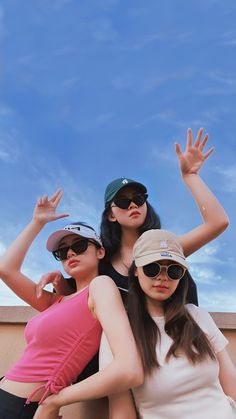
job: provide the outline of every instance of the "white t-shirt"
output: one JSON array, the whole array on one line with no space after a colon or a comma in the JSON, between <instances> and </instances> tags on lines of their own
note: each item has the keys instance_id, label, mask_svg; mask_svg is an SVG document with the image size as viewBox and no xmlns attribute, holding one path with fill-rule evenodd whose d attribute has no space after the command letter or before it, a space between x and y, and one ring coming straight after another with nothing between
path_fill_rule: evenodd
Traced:
<instances>
[{"instance_id":1,"label":"white t-shirt","mask_svg":"<svg viewBox=\"0 0 236 419\"><path fill-rule=\"evenodd\" d=\"M159 327L161 335L161 343L157 345L156 351L158 360L161 366L159 369L155 369L151 376L146 376L144 384L137 388L133 389L135 399L140 415L141 419L231 419L235 418L228 399L221 388L218 377L219 373L219 366L217 361L209 358L202 362L194 365L184 356L176 358L172 356L167 363L165 360L166 355L172 343L172 339L167 335L164 329L164 317L154 317L153 319ZM187 308L192 316L207 336L210 341L215 353L222 351L228 343L226 339L217 327L208 312L191 304L187 304ZM110 362L112 357L109 347L103 334L100 350L100 368L102 368Z\"/></svg>"}]
</instances>

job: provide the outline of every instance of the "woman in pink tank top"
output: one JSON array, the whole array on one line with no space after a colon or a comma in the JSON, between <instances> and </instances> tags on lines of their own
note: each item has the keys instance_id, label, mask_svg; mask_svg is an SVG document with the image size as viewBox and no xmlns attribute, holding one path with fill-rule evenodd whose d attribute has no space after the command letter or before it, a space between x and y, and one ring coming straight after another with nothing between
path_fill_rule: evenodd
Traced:
<instances>
[{"instance_id":1,"label":"woman in pink tank top","mask_svg":"<svg viewBox=\"0 0 236 419\"><path fill-rule=\"evenodd\" d=\"M21 272L21 267L29 247L46 223L65 217L68 214L56 214L56 209L63 193L58 189L50 199L46 196L39 199L36 205L32 220L16 239L7 251L0 263L0 277L18 296L40 312L27 325L25 331L26 348L18 362L7 372L0 384L0 419L24 419L36 417L53 419L58 417L60 406L78 401L102 397L119 389L124 390L142 383L143 371L129 323L119 292L113 281L107 275L98 276L98 264L105 252L100 239L93 228L83 222L73 223L53 233L47 241L47 249L61 262L66 273L76 279L77 292L72 295L63 297L44 290L39 298L36 294L36 283ZM104 371L72 386L79 374L98 351L102 329L106 335L113 352L114 360Z\"/></svg>"}]
</instances>

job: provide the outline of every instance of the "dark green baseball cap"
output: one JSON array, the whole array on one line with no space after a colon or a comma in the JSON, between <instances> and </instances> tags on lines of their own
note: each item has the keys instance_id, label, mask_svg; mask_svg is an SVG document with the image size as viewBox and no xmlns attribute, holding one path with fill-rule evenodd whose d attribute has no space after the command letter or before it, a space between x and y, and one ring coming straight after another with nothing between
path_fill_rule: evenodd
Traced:
<instances>
[{"instance_id":1,"label":"dark green baseball cap","mask_svg":"<svg viewBox=\"0 0 236 419\"><path fill-rule=\"evenodd\" d=\"M131 179L125 178L118 178L109 183L107 187L106 187L104 199L105 203L105 208L111 202L116 194L123 188L129 185L133 185L138 187L143 193L147 193L147 191L146 187L142 184L138 182Z\"/></svg>"}]
</instances>

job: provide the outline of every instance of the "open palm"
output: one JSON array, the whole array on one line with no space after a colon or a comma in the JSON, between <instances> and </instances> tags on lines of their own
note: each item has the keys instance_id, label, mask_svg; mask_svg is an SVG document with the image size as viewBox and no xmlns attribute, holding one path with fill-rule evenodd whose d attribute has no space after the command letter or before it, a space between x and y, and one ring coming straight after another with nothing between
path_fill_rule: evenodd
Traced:
<instances>
[{"instance_id":1,"label":"open palm","mask_svg":"<svg viewBox=\"0 0 236 419\"><path fill-rule=\"evenodd\" d=\"M41 223L45 223L69 216L68 215L68 214L63 213L61 214L57 214L56 211L58 205L61 199L63 193L61 190L57 190L52 196L53 197L49 198L47 197L49 196L45 195L43 197L39 198L36 204L33 215L33 218Z\"/></svg>"},{"instance_id":2,"label":"open palm","mask_svg":"<svg viewBox=\"0 0 236 419\"><path fill-rule=\"evenodd\" d=\"M199 129L194 145L192 139L192 131L189 127L187 134L187 139L186 148L183 153L180 146L177 142L176 147L176 153L178 157L179 161L180 168L183 176L187 174L197 174L204 162L214 150L214 147L211 147L207 152L203 153L203 151L208 139L208 134L205 135L202 141L201 141L203 133L203 128Z\"/></svg>"}]
</instances>

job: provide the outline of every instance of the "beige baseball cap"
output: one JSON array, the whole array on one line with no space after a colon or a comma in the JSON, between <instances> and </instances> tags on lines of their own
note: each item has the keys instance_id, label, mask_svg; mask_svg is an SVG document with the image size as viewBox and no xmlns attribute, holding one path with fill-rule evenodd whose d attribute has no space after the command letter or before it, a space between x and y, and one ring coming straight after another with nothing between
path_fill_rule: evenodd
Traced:
<instances>
[{"instance_id":1,"label":"beige baseball cap","mask_svg":"<svg viewBox=\"0 0 236 419\"><path fill-rule=\"evenodd\" d=\"M162 260L170 260L178 263L188 269L188 267L178 236L166 230L158 229L145 231L138 239L135 244L133 250L133 258L135 262L136 267L144 266L152 262Z\"/></svg>"}]
</instances>

